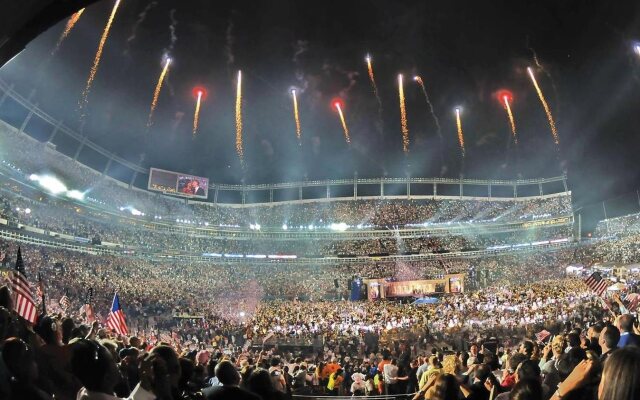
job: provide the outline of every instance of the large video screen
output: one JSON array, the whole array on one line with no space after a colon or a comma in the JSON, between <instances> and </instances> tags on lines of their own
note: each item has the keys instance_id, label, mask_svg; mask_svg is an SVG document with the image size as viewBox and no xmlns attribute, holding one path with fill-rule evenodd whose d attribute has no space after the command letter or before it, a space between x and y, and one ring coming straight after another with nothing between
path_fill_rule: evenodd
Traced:
<instances>
[{"instance_id":1,"label":"large video screen","mask_svg":"<svg viewBox=\"0 0 640 400\"><path fill-rule=\"evenodd\" d=\"M157 191L173 195L194 198L199 198L206 199L208 196L208 190L209 182L208 178L201 177L170 171L155 168L151 168L149 176L148 187L149 190Z\"/></svg>"}]
</instances>

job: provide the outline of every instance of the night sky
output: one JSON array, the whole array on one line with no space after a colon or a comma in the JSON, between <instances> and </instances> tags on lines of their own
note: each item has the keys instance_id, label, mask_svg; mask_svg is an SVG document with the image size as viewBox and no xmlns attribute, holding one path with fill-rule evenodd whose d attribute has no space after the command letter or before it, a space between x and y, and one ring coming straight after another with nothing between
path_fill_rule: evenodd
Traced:
<instances>
[{"instance_id":1,"label":"night sky","mask_svg":"<svg viewBox=\"0 0 640 400\"><path fill-rule=\"evenodd\" d=\"M637 163L640 140L640 58L633 50L634 39L640 39L639 3L631 1L321 1L162 1L122 0L89 100L87 121L82 130L91 140L135 163L144 152L144 165L206 176L216 183L260 183L350 177L356 172L362 177L431 176L490 178L541 177L556 176L566 170L577 208L613 198L634 199L640 180ZM24 52L0 70L0 77L55 117L80 130L77 107L101 34L114 2L105 0L88 8L56 55L50 55L65 24L65 20L32 42ZM235 81L238 68L243 71L243 96L245 167L241 166L235 151ZM160 98L153 128L147 133L146 124L152 93L166 53L175 60ZM560 150L555 148L545 114L525 71L531 65L553 111L560 138ZM396 74L404 74L410 144L409 156L403 154ZM505 111L494 95L500 89L510 89L514 95L513 107L519 138L518 148L513 144ZM202 107L199 133L194 140L190 134L195 102L191 89L200 84L210 92ZM411 79L416 73L422 76L442 126L442 144L418 85ZM378 105L371 88L364 56L370 53L383 107L383 127L378 124ZM347 147L331 98L342 97L353 144ZM467 153L463 166L457 142L454 107L461 106ZM302 127L302 145L296 142L290 88L297 87ZM58 149L73 154L72 144L59 137ZM629 202L615 200L611 206L625 212ZM535 66L534 53L543 68Z\"/></svg>"}]
</instances>

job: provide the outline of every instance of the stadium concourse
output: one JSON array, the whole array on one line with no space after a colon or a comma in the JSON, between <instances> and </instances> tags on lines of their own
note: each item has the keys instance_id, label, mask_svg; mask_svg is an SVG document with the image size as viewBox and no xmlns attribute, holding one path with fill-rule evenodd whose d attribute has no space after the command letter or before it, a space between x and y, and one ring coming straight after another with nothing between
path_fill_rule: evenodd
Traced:
<instances>
[{"instance_id":1,"label":"stadium concourse","mask_svg":"<svg viewBox=\"0 0 640 400\"><path fill-rule=\"evenodd\" d=\"M630 369L639 351L630 346L611 354L621 336L637 328L628 312L636 308L637 268L624 269L624 295L599 297L582 280L600 265L628 265L640 259L638 214L601 222L589 242L575 239L570 192L524 198L433 197L320 200L237 206L178 201L124 186L5 125L2 134L0 247L7 286L2 289L3 372L11 377L0 384L3 396L11 392L14 398L75 398L78 391L111 392L123 397L197 398L232 379L222 371L235 365L242 375L241 386L269 398L334 394L438 398L436 392L447 386L464 397L478 398L512 390L544 390L544 398L589 398L606 356ZM353 282L383 279L391 283L441 278L464 273L463 293L438 293L435 304L412 304L422 293L399 299L359 300L365 292L353 296ZM40 314L33 328L13 310L10 293L16 263L24 265L26 279L39 288L32 299ZM175 378L164 387L156 372L164 367ZM24 359L32 359L39 373L22 368ZM599 269L606 279L621 274L610 269ZM274 393L265 395L260 370ZM114 321L122 313L127 327ZM116 375L103 378L117 364Z\"/></svg>"}]
</instances>

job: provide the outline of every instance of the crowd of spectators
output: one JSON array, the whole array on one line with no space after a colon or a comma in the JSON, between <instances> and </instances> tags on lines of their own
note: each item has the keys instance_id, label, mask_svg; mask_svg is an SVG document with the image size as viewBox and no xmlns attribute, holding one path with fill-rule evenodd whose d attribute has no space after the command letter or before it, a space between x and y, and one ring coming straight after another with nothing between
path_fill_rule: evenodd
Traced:
<instances>
[{"instance_id":1,"label":"crowd of spectators","mask_svg":"<svg viewBox=\"0 0 640 400\"><path fill-rule=\"evenodd\" d=\"M0 288L0 399L113 399L117 397L140 400L221 399L284 399L295 395L397 395L401 398L449 400L468 399L560 400L565 399L631 400L639 398L640 334L631 303L618 295L604 302L578 277L565 276L565 266L576 263L589 265L604 261L637 262L640 258L633 215L611 223L597 240L567 248L520 250L491 255L465 255L400 263L383 257L358 263L306 264L268 262L238 263L155 261L143 255L97 255L0 239L3 284ZM547 228L487 235L450 235L416 238L308 241L232 240L153 230L153 220L194 220L214 226L259 224L268 228L339 224L400 228L416 224L528 221L571 215L571 196L523 200L389 200L329 201L244 207L189 204L125 188L19 133L0 135L4 172L18 178L46 171L65 178L70 188L90 189L91 207L46 195L10 180L2 180L2 218L56 232L120 243L148 250L168 250L272 253L298 251L331 254L355 254L456 251L499 244L565 237L567 228ZM436 278L448 273L465 273L465 293L440 294L435 304L417 305L408 300L348 301L350 280L355 277L403 281ZM43 307L34 327L17 315L8 286L19 244L28 280L34 284L38 275L43 283ZM117 335L104 324L115 291L119 294L130 333ZM148 213L137 220L116 216L124 204ZM84 303L91 302L97 321L89 323Z\"/></svg>"},{"instance_id":2,"label":"crowd of spectators","mask_svg":"<svg viewBox=\"0 0 640 400\"><path fill-rule=\"evenodd\" d=\"M136 398L196 399L201 398L286 398L291 395L338 395L411 394L406 398L445 399L489 399L490 393L506 398L549 399L569 398L592 399L634 399L638 383L618 369L633 368L638 358L632 315L619 315L623 307L606 307L580 279L555 278L543 270L527 284L497 282L481 291L444 296L438 304L421 306L391 301L366 302L301 300L266 300L260 296L260 283L242 280L272 273L276 270L239 273L228 281L214 267L218 280L207 277L204 268L191 277L186 265L172 270L162 265L149 266L123 258L109 263L104 259L28 246L22 249L26 266L51 273L46 266L53 264L59 275L47 278L46 293L53 298L65 292L74 300L89 285L97 284L95 303L99 321L103 321L112 281L122 284L119 290L130 328L129 336L115 335L98 322L83 326L84 317L72 307L65 309L48 302L48 316L41 316L32 332L21 319L12 316L6 289L0 289L0 337L4 376L0 375L0 392L4 398L99 398L99 393ZM169 315L182 305L191 316L179 321ZM619 397L602 397L604 392L617 390ZM14 245L4 243L5 254L10 254ZM530 391L529 397L513 397L517 393ZM295 285L299 277L293 277L284 284ZM616 378L620 389L608 387ZM202 319L197 312L206 303Z\"/></svg>"},{"instance_id":3,"label":"crowd of spectators","mask_svg":"<svg viewBox=\"0 0 640 400\"><path fill-rule=\"evenodd\" d=\"M222 237L215 231L205 229L177 231L149 221L106 212L92 206L83 206L64 199L48 196L37 190L18 185L13 181L5 180L0 188L1 216L11 221L45 230L88 239L98 238L102 241L144 250L175 250L195 254L209 253L258 254L294 254L302 256L321 255L357 255L450 252L484 249L491 246L525 243L542 240L551 240L572 237L570 225L533 227L505 232L484 232L470 227L466 233L445 233L415 237L402 237L408 234L396 229L392 237L355 240L345 240L338 231L332 237L319 239L301 236L296 239L288 238L284 240L256 232L251 237L241 236L236 238L230 235Z\"/></svg>"}]
</instances>

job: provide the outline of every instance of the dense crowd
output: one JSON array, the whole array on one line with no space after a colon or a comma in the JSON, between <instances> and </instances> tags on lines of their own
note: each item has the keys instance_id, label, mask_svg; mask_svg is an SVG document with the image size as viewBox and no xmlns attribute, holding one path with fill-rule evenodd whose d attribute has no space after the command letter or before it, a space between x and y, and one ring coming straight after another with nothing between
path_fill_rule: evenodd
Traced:
<instances>
[{"instance_id":1,"label":"dense crowd","mask_svg":"<svg viewBox=\"0 0 640 400\"><path fill-rule=\"evenodd\" d=\"M251 205L247 206L215 205L210 203L194 202L187 204L183 201L142 190L129 188L65 156L49 146L11 129L3 129L0 138L0 158L5 172L20 180L26 180L32 174L51 174L64 180L69 188L85 192L93 205L107 209L112 212L119 211L121 207L134 208L144 213L148 218L162 217L163 221L196 221L201 224L205 222L212 226L238 226L246 229L252 224L258 224L265 228L297 227L314 225L320 227L343 223L354 227L361 226L390 227L429 223L474 222L504 222L523 221L570 215L572 209L571 196L567 194L542 198L479 200L468 199L452 200L437 199L401 200L394 199L368 200L328 199L301 203Z\"/></svg>"},{"instance_id":2,"label":"dense crowd","mask_svg":"<svg viewBox=\"0 0 640 400\"><path fill-rule=\"evenodd\" d=\"M596 240L567 247L517 249L493 255L461 255L403 262L382 257L355 263L314 264L266 262L223 263L219 262L154 261L148 254L99 255L0 239L0 259L4 281L0 283L0 399L23 399L259 399L266 400L315 395L350 396L391 395L400 398L451 400L530 400L567 399L632 400L640 396L640 338L632 300L616 295L605 300L594 294L581 277L567 276L565 266L578 263L588 266L607 261L630 263L640 260L636 216L627 216L599 228ZM155 225L160 218L174 228L186 220L206 226L230 225L246 229L250 224L279 229L336 223L394 229L420 224L528 222L571 215L570 195L526 200L335 200L243 207L191 204L123 187L24 135L8 130L0 138L1 171L16 180L3 179L0 194L2 219L51 231L122 244L150 252L167 251L238 253L362 254L437 253L569 237L569 227L546 227L499 233L450 234L425 237L396 237L361 240L233 240L184 232L159 231ZM440 293L434 304L414 304L412 300L349 301L351 280L356 277L400 281L439 278L448 273L464 273L464 293ZM19 244L27 277L34 285L40 277L43 297L36 297L40 314L33 327L16 313L10 278ZM21 183L30 174L45 171L65 178L69 188L90 189L86 206L46 195ZM114 292L118 293L130 332L118 335L105 324ZM142 210L147 216L124 217L123 205ZM95 309L95 323L88 319L86 303Z\"/></svg>"},{"instance_id":3,"label":"dense crowd","mask_svg":"<svg viewBox=\"0 0 640 400\"><path fill-rule=\"evenodd\" d=\"M220 398L284 399L292 395L342 395L407 394L407 398L444 399L472 398L563 399L635 399L638 383L624 371L635 367L640 353L632 345L640 343L640 337L634 336L634 321L620 297L614 297L614 305L606 307L581 280L551 276L558 266L542 272L521 261L537 274L529 275L530 283L506 283L497 279L492 286L471 293L444 295L438 304L422 305L388 301L368 302L302 300L298 299L265 300L260 292L262 283L250 279L273 275L277 269L239 272L228 280L214 268L218 280L207 277L206 268L199 267L200 272L190 271L188 266L148 266L140 261L104 259L28 246L23 248L25 265L51 274L46 265L55 265L58 275L47 278L46 293L53 299L65 292L71 298L81 297L87 285L96 285L95 310L107 310L113 283L117 282L129 325L129 335L117 335L100 325L106 311L98 312L98 321L92 325L83 324L85 316L76 311L77 302L65 309L51 301L47 304L48 316L42 315L32 332L20 318L12 317L7 288L0 289L0 328L2 347L0 394L9 399L44 398L97 399L109 394L138 399L181 399ZM599 382L603 392L618 390L618 397L597 397ZM279 285L295 285L299 276L284 279ZM615 390L608 386L611 379L623 379ZM6 255L14 251L14 244L4 243ZM530 397L513 397L521 392ZM381 277L392 271L381 270Z\"/></svg>"}]
</instances>

